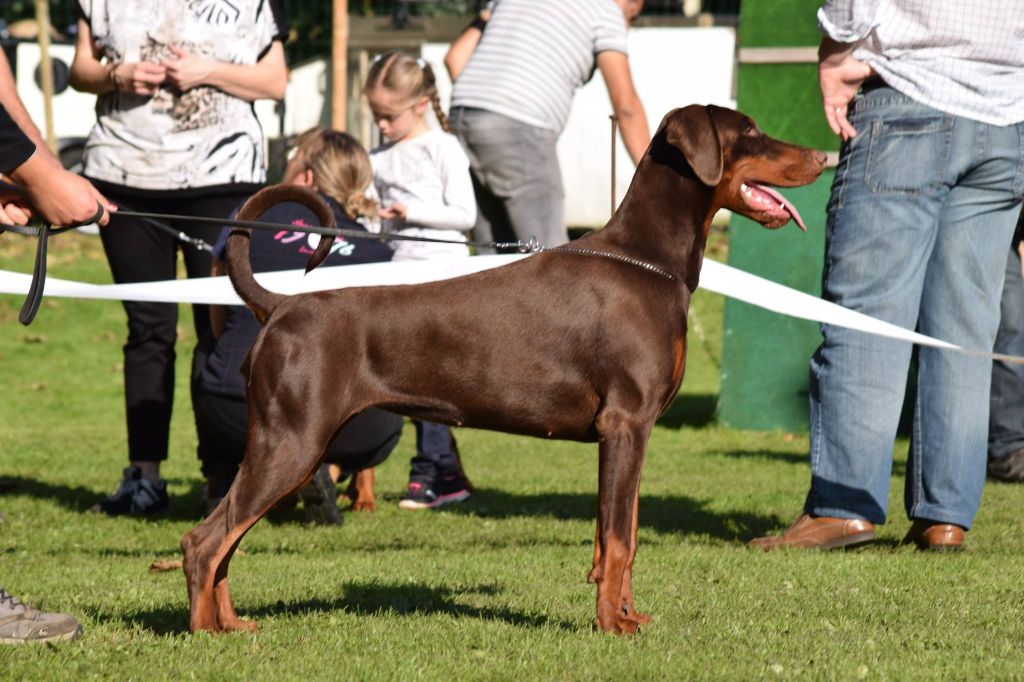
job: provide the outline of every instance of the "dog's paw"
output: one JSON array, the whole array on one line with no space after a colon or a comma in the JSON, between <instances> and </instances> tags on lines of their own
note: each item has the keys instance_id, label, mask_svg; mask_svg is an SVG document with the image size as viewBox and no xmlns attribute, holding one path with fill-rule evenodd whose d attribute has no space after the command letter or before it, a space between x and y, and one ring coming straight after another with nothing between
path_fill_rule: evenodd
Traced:
<instances>
[{"instance_id":1,"label":"dog's paw","mask_svg":"<svg viewBox=\"0 0 1024 682\"><path fill-rule=\"evenodd\" d=\"M636 620L622 616L614 616L607 618L599 617L594 620L594 628L606 633L620 635L632 635L637 633L641 624Z\"/></svg>"},{"instance_id":2,"label":"dog's paw","mask_svg":"<svg viewBox=\"0 0 1024 682\"><path fill-rule=\"evenodd\" d=\"M237 618L221 620L220 624L221 632L256 632L258 629L258 624L254 621Z\"/></svg>"},{"instance_id":3,"label":"dog's paw","mask_svg":"<svg viewBox=\"0 0 1024 682\"><path fill-rule=\"evenodd\" d=\"M367 512L377 512L377 505L375 500L357 500L352 503L350 508L352 511Z\"/></svg>"}]
</instances>

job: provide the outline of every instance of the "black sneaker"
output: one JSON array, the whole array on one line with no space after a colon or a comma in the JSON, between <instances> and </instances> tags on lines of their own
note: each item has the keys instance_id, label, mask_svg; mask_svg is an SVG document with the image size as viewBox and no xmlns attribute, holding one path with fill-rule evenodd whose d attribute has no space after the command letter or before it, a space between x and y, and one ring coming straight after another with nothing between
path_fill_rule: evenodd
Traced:
<instances>
[{"instance_id":1,"label":"black sneaker","mask_svg":"<svg viewBox=\"0 0 1024 682\"><path fill-rule=\"evenodd\" d=\"M111 516L131 515L144 516L156 516L166 513L170 506L165 480L153 481L143 478L141 469L137 467L125 467L123 474L123 479L117 491L91 509L95 512L103 512Z\"/></svg>"},{"instance_id":2,"label":"black sneaker","mask_svg":"<svg viewBox=\"0 0 1024 682\"><path fill-rule=\"evenodd\" d=\"M322 464L311 480L299 490L299 495L303 502L304 512L306 521L320 525L340 525L344 524L344 518L338 507L336 485L330 475L329 464Z\"/></svg>"},{"instance_id":3,"label":"black sneaker","mask_svg":"<svg viewBox=\"0 0 1024 682\"><path fill-rule=\"evenodd\" d=\"M467 490L465 478L457 473L438 476L433 482L414 481L410 482L406 492L399 503L399 508L411 510L435 508L449 504L461 502L469 497L471 493Z\"/></svg>"}]
</instances>

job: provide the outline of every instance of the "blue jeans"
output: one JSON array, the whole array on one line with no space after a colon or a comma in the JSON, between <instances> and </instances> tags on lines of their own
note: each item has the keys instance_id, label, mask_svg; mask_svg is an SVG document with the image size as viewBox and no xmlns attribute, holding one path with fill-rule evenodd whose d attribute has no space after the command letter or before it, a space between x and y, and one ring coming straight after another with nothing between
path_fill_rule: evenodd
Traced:
<instances>
[{"instance_id":1,"label":"blue jeans","mask_svg":"<svg viewBox=\"0 0 1024 682\"><path fill-rule=\"evenodd\" d=\"M996 335L1005 260L1024 191L1024 124L999 127L929 109L885 86L855 97L850 119L859 134L842 148L828 206L823 292L825 299L892 323L971 348L991 349ZM823 342L811 360L810 414L812 482L804 510L815 515L886 521L893 448L913 348L910 344L823 324ZM922 346L918 355L917 390L904 501L908 517L971 527L985 478L991 361Z\"/></svg>"},{"instance_id":2,"label":"blue jeans","mask_svg":"<svg viewBox=\"0 0 1024 682\"><path fill-rule=\"evenodd\" d=\"M438 477L451 474L462 470L454 438L449 427L443 424L422 420L413 420L416 433L416 455L411 459L410 482L416 481L431 484Z\"/></svg>"},{"instance_id":3,"label":"blue jeans","mask_svg":"<svg viewBox=\"0 0 1024 682\"><path fill-rule=\"evenodd\" d=\"M988 453L990 459L998 459L1024 447L1024 366L995 360L993 364L990 409ZM1001 312L1000 323L994 346L994 352L1024 357L1024 280L1021 269L1021 259L1017 249L1024 230L1024 214L1022 214L1006 262L1004 285L1000 306Z\"/></svg>"}]
</instances>

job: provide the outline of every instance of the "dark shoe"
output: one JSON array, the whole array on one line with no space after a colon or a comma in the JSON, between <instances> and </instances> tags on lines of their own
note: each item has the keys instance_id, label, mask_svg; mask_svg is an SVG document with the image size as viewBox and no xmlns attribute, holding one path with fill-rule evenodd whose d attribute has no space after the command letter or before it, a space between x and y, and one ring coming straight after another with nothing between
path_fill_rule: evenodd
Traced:
<instances>
[{"instance_id":1,"label":"dark shoe","mask_svg":"<svg viewBox=\"0 0 1024 682\"><path fill-rule=\"evenodd\" d=\"M431 482L413 480L409 484L406 492L399 503L399 508L412 510L434 508L463 501L470 496L464 477L458 472L439 476Z\"/></svg>"},{"instance_id":2,"label":"dark shoe","mask_svg":"<svg viewBox=\"0 0 1024 682\"><path fill-rule=\"evenodd\" d=\"M782 535L757 538L748 543L749 547L769 551L783 547L814 549L824 549L849 548L874 541L876 536L873 524L865 520L828 517L814 517L804 512Z\"/></svg>"},{"instance_id":3,"label":"dark shoe","mask_svg":"<svg viewBox=\"0 0 1024 682\"><path fill-rule=\"evenodd\" d=\"M435 507L462 502L470 497L469 483L463 474L461 468L458 472L440 475L434 482L434 490L437 494L437 498L433 506Z\"/></svg>"},{"instance_id":4,"label":"dark shoe","mask_svg":"<svg viewBox=\"0 0 1024 682\"><path fill-rule=\"evenodd\" d=\"M406 492L401 499L398 506L402 509L414 510L431 508L438 497L433 490L430 483L422 481L413 481L408 484Z\"/></svg>"},{"instance_id":5,"label":"dark shoe","mask_svg":"<svg viewBox=\"0 0 1024 682\"><path fill-rule=\"evenodd\" d=\"M93 507L90 511L106 513L111 516L129 515L148 516L156 516L166 513L169 509L169 499L166 489L166 480L153 481L143 478L141 469L137 467L125 467L123 474L123 479L118 490L106 499Z\"/></svg>"},{"instance_id":6,"label":"dark shoe","mask_svg":"<svg viewBox=\"0 0 1024 682\"><path fill-rule=\"evenodd\" d=\"M310 481L300 489L299 495L303 502L304 512L306 521L320 525L340 525L344 524L344 518L337 506L337 493L335 483L331 477L328 464L323 464L318 469L316 473Z\"/></svg>"},{"instance_id":7,"label":"dark shoe","mask_svg":"<svg viewBox=\"0 0 1024 682\"><path fill-rule=\"evenodd\" d=\"M989 459L987 466L987 473L990 478L1005 482L1024 482L1024 448L1014 451L1002 457Z\"/></svg>"},{"instance_id":8,"label":"dark shoe","mask_svg":"<svg viewBox=\"0 0 1024 682\"><path fill-rule=\"evenodd\" d=\"M925 520L915 520L901 544L914 543L920 551L960 551L966 534L962 528L954 524L936 523Z\"/></svg>"},{"instance_id":9,"label":"dark shoe","mask_svg":"<svg viewBox=\"0 0 1024 682\"><path fill-rule=\"evenodd\" d=\"M42 612L23 603L0 587L0 644L18 644L30 642L46 642L69 641L78 637L82 630L80 623L75 618L65 614Z\"/></svg>"}]
</instances>

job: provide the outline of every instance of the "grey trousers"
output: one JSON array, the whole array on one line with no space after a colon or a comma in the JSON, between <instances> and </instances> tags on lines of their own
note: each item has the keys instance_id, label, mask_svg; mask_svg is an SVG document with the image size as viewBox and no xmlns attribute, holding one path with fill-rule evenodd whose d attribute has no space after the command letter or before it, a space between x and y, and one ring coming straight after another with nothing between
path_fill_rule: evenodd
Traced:
<instances>
[{"instance_id":1,"label":"grey trousers","mask_svg":"<svg viewBox=\"0 0 1024 682\"><path fill-rule=\"evenodd\" d=\"M990 459L998 459L1024 447L1024 366L994 360L992 374L988 455ZM1017 249L1024 233L1024 214L1023 212L1008 255L1001 304L1001 317L993 352L1019 356L1024 355L1024 280L1021 269L1021 259Z\"/></svg>"},{"instance_id":2,"label":"grey trousers","mask_svg":"<svg viewBox=\"0 0 1024 682\"><path fill-rule=\"evenodd\" d=\"M451 128L467 152L478 208L478 216L473 238L478 241L526 241L533 236L544 246L554 246L569 241L564 216L564 192L556 151L558 132L525 124L501 115L478 109L453 107L450 117ZM478 252L489 253L492 249L478 248Z\"/></svg>"}]
</instances>

